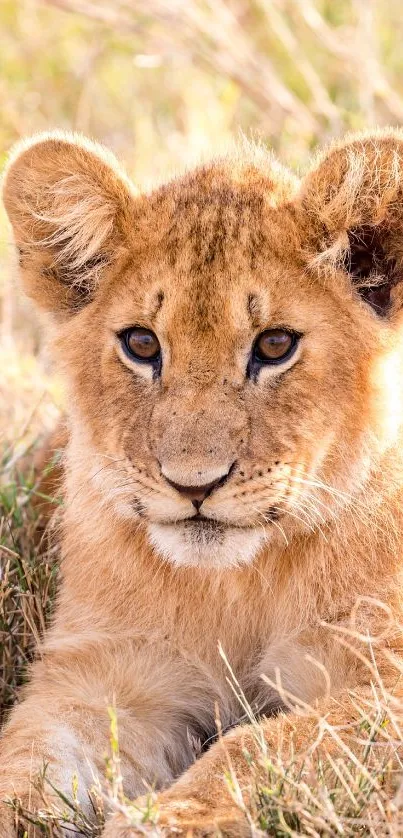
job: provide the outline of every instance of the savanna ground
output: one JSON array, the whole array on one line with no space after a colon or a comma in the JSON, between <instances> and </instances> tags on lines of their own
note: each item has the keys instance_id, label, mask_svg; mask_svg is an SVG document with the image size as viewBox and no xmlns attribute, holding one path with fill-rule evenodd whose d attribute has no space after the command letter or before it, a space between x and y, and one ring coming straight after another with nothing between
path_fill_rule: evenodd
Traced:
<instances>
[{"instance_id":1,"label":"savanna ground","mask_svg":"<svg viewBox=\"0 0 403 838\"><path fill-rule=\"evenodd\" d=\"M240 130L272 147L284 162L303 168L317 145L346 131L376 124L403 124L403 18L398 0L159 0L2 0L0 7L0 161L4 162L11 143L36 131L58 126L81 131L113 148L135 180L145 183L160 179L225 143ZM43 434L54 425L63 402L62 385L53 375L38 319L15 285L10 234L0 209L0 720L4 720L26 678L27 666L50 617L58 580L58 553L56 531L44 535L39 518L37 480L28 463ZM337 747L330 758L320 736L326 729L326 720L318 721L318 736L306 754L268 754L260 742L260 759L250 761L252 797L245 814L253 831L278 836L403 835L403 770L398 769L403 727L375 678L373 704L357 707L355 752L340 744L338 730L330 731L330 739ZM86 822L76 805L73 777L71 800L60 800L59 812L42 817L44 835L59 836L59 816L78 824L86 836L101 835L104 797L95 791L93 824ZM118 740L111 711L111 744L105 763L109 800L124 806L119 783ZM158 822L151 791L147 810L129 812L135 821ZM228 766L227 781L242 809L245 796Z\"/></svg>"}]
</instances>

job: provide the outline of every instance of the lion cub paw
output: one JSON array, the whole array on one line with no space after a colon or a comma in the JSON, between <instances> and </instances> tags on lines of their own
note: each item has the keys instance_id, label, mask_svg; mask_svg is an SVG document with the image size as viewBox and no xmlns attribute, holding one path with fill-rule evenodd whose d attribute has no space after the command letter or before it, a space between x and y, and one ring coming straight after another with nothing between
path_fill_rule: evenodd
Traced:
<instances>
[{"instance_id":1,"label":"lion cub paw","mask_svg":"<svg viewBox=\"0 0 403 838\"><path fill-rule=\"evenodd\" d=\"M5 805L1 805L0 810L0 838L12 838L17 835L17 829L14 824L14 818L10 808Z\"/></svg>"},{"instance_id":2,"label":"lion cub paw","mask_svg":"<svg viewBox=\"0 0 403 838\"><path fill-rule=\"evenodd\" d=\"M197 801L189 800L172 800L160 803L157 798L156 807L156 818L152 821L145 821L141 813L142 801L126 808L126 813L117 813L108 821L102 838L135 838L135 836L149 836L149 838L162 838L186 836L186 838L210 838L221 835L230 838L248 838L251 834L250 826L241 812L237 809L224 810L217 812L205 810Z\"/></svg>"}]
</instances>

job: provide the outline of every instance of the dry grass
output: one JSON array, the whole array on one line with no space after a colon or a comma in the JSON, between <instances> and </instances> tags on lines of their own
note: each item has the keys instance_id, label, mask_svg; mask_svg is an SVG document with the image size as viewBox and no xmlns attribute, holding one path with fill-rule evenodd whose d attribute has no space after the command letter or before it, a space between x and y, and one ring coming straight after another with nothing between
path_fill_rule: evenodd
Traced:
<instances>
[{"instance_id":1,"label":"dry grass","mask_svg":"<svg viewBox=\"0 0 403 838\"><path fill-rule=\"evenodd\" d=\"M26 456L30 459L36 439L55 419L58 412L51 395L52 387L35 359L17 352L17 346L2 349L0 356L0 398L2 402L0 425L0 654L1 658L0 703L0 723L16 699L18 687L24 682L27 664L32 659L34 648L49 619L57 574L55 552L46 537L42 537L40 518L33 508L32 499L37 496L33 471L24 460Z\"/></svg>"}]
</instances>

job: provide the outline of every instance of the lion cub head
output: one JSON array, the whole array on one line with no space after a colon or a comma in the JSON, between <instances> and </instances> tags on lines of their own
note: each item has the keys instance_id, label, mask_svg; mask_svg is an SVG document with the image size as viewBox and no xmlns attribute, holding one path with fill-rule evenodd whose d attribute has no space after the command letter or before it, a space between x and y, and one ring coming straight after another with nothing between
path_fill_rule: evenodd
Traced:
<instances>
[{"instance_id":1,"label":"lion cub head","mask_svg":"<svg viewBox=\"0 0 403 838\"><path fill-rule=\"evenodd\" d=\"M20 258L21 275L26 292L53 317L56 328L56 353L69 379L72 434L69 471L86 475L99 503L113 514L108 521L145 528L158 553L178 565L228 567L250 562L264 545L329 525L367 485L386 450L395 444L400 424L400 383L403 232L403 133L365 135L332 148L300 184L264 153L251 148L202 167L147 194L138 194L109 152L77 136L43 135L18 148L6 172L4 197Z\"/></svg>"}]
</instances>

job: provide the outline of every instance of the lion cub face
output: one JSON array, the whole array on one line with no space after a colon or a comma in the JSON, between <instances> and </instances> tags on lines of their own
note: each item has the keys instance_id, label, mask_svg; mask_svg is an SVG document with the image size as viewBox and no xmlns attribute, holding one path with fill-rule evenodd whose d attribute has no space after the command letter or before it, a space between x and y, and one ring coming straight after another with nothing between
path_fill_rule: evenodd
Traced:
<instances>
[{"instance_id":1,"label":"lion cub face","mask_svg":"<svg viewBox=\"0 0 403 838\"><path fill-rule=\"evenodd\" d=\"M396 395L379 373L381 359L400 357L398 262L386 230L368 233L368 219L346 219L343 201L329 213L329 184L336 171L343 184L348 176L348 160L340 149L326 179L327 158L301 188L268 158L228 160L214 163L147 195L136 196L115 163L99 147L57 136L40 140L21 152L10 166L5 188L5 200L20 252L22 276L28 293L57 318L57 351L72 383L73 459L75 450L103 503L136 529L141 522L159 553L176 564L227 567L251 562L264 544L324 527L363 485L380 452L391 442L398 428L382 422L386 406ZM322 217L327 206L327 231Z\"/></svg>"}]
</instances>

